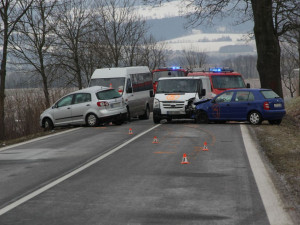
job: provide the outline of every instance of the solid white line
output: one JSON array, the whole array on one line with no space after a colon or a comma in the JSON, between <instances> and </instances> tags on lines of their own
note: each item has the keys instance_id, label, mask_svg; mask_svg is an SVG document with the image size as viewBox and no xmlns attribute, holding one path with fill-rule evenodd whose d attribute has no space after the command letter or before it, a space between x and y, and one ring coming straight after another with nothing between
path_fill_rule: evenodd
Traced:
<instances>
[{"instance_id":1,"label":"solid white line","mask_svg":"<svg viewBox=\"0 0 300 225\"><path fill-rule=\"evenodd\" d=\"M131 139L127 141L115 148L110 151L91 161L78 168L73 171L54 181L25 196L14 202L1 209L0 210L0 216L20 205L46 191L60 183L77 174L95 164L103 159L119 150L130 143L142 136L161 125L162 124L159 124L135 136Z\"/></svg>"},{"instance_id":2,"label":"solid white line","mask_svg":"<svg viewBox=\"0 0 300 225\"><path fill-rule=\"evenodd\" d=\"M246 125L241 125L242 136L252 171L254 175L256 183L258 187L269 221L271 225L294 225L290 217L284 209L284 205L280 198L280 197L269 175L265 166L260 157L258 150L255 146L249 134L248 129Z\"/></svg>"},{"instance_id":3,"label":"solid white line","mask_svg":"<svg viewBox=\"0 0 300 225\"><path fill-rule=\"evenodd\" d=\"M0 152L3 151L7 150L11 148L17 147L22 145L30 143L41 140L49 138L55 136L67 133L78 130L78 129L82 129L82 127L78 127L80 128L75 128L60 132L48 135L41 137L40 137L33 139L27 141L12 145L8 145L10 146L0 148Z\"/></svg>"}]
</instances>

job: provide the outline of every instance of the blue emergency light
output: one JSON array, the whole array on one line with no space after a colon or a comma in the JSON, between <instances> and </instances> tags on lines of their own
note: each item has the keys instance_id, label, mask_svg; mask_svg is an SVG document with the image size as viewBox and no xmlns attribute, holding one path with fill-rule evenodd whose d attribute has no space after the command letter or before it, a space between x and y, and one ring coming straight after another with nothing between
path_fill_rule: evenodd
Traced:
<instances>
[{"instance_id":1,"label":"blue emergency light","mask_svg":"<svg viewBox=\"0 0 300 225\"><path fill-rule=\"evenodd\" d=\"M176 66L178 67L174 66L171 68L174 70L182 68L180 67Z\"/></svg>"},{"instance_id":2,"label":"blue emergency light","mask_svg":"<svg viewBox=\"0 0 300 225\"><path fill-rule=\"evenodd\" d=\"M222 70L222 68L210 68L209 71L214 72L221 72Z\"/></svg>"},{"instance_id":3,"label":"blue emergency light","mask_svg":"<svg viewBox=\"0 0 300 225\"><path fill-rule=\"evenodd\" d=\"M217 68L209 68L209 71L212 72L232 72L235 71L229 68L230 67L225 67L221 68L215 67Z\"/></svg>"}]
</instances>

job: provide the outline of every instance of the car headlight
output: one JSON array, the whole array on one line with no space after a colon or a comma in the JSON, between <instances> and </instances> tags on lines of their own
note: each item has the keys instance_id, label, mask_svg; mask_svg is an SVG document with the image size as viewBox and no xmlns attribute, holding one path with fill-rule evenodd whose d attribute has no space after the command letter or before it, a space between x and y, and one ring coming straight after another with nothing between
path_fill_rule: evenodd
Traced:
<instances>
[{"instance_id":1,"label":"car headlight","mask_svg":"<svg viewBox=\"0 0 300 225\"><path fill-rule=\"evenodd\" d=\"M158 99L154 99L153 106L153 108L160 108L160 103Z\"/></svg>"}]
</instances>

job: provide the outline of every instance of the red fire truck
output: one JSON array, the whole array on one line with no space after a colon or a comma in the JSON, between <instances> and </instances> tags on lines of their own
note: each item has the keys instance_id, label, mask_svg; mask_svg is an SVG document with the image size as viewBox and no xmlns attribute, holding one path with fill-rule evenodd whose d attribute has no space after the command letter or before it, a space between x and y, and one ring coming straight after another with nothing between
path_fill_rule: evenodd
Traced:
<instances>
[{"instance_id":1,"label":"red fire truck","mask_svg":"<svg viewBox=\"0 0 300 225\"><path fill-rule=\"evenodd\" d=\"M231 69L227 68L211 68L207 71L201 68L197 69L193 69L192 73L190 71L187 76L205 76L209 77L211 85L212 93L213 97L221 93L226 90L232 89L243 88L250 88L250 84L246 85L243 78L241 74L237 72L235 72Z\"/></svg>"},{"instance_id":2,"label":"red fire truck","mask_svg":"<svg viewBox=\"0 0 300 225\"><path fill-rule=\"evenodd\" d=\"M159 78L164 77L180 77L187 76L187 72L186 70L181 68L182 67L165 67L163 68L159 68L152 71L153 81L153 89L155 94L157 86L158 80Z\"/></svg>"}]
</instances>

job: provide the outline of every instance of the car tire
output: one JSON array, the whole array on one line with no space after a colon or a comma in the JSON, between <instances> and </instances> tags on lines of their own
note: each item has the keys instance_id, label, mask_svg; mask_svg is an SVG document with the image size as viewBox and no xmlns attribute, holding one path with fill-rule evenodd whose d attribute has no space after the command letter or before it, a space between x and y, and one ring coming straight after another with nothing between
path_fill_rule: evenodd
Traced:
<instances>
[{"instance_id":1,"label":"car tire","mask_svg":"<svg viewBox=\"0 0 300 225\"><path fill-rule=\"evenodd\" d=\"M47 131L51 130L54 128L53 121L52 123L51 119L47 118L45 118L43 124L44 130Z\"/></svg>"},{"instance_id":2,"label":"car tire","mask_svg":"<svg viewBox=\"0 0 300 225\"><path fill-rule=\"evenodd\" d=\"M279 120L271 120L267 121L270 123L268 124L275 125L280 125L280 124L282 121L282 119L277 119Z\"/></svg>"},{"instance_id":3,"label":"car tire","mask_svg":"<svg viewBox=\"0 0 300 225\"><path fill-rule=\"evenodd\" d=\"M251 124L256 125L257 125L261 124L262 120L262 117L260 113L256 111L251 111L253 112L250 112L248 116L248 120Z\"/></svg>"},{"instance_id":4,"label":"car tire","mask_svg":"<svg viewBox=\"0 0 300 225\"><path fill-rule=\"evenodd\" d=\"M86 125L90 127L95 127L99 124L99 120L97 116L95 114L91 113L87 115L86 118Z\"/></svg>"},{"instance_id":5,"label":"car tire","mask_svg":"<svg viewBox=\"0 0 300 225\"><path fill-rule=\"evenodd\" d=\"M205 123L209 123L209 121L207 113L204 111L199 111L198 113L197 111L196 118L196 123L204 124Z\"/></svg>"},{"instance_id":6,"label":"car tire","mask_svg":"<svg viewBox=\"0 0 300 225\"><path fill-rule=\"evenodd\" d=\"M153 121L155 124L159 124L161 120L161 118L159 117L155 116L153 117Z\"/></svg>"},{"instance_id":7,"label":"car tire","mask_svg":"<svg viewBox=\"0 0 300 225\"><path fill-rule=\"evenodd\" d=\"M138 117L140 118L138 119L145 120L149 119L150 113L150 109L148 105L147 104L145 111L146 112L142 115Z\"/></svg>"}]
</instances>

